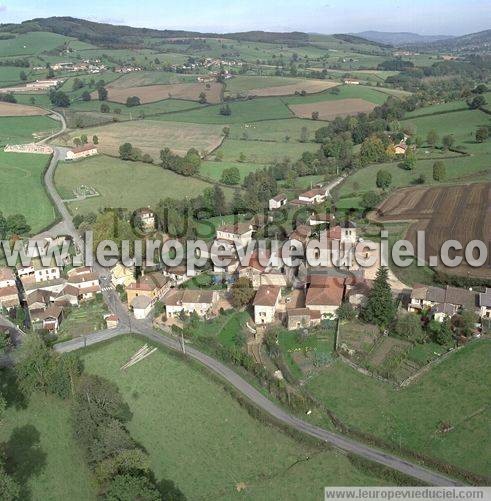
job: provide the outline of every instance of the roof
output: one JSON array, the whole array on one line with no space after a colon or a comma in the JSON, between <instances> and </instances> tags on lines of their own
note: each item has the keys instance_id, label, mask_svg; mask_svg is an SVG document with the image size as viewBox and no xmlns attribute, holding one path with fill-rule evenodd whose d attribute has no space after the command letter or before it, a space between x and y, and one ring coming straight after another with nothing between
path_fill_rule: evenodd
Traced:
<instances>
[{"instance_id":1,"label":"roof","mask_svg":"<svg viewBox=\"0 0 491 501\"><path fill-rule=\"evenodd\" d=\"M287 309L287 313L289 318L294 317L303 317L316 318L320 318L320 312L316 310L311 310L307 308L297 308L288 310Z\"/></svg>"},{"instance_id":2,"label":"roof","mask_svg":"<svg viewBox=\"0 0 491 501\"><path fill-rule=\"evenodd\" d=\"M74 283L78 284L88 282L94 281L98 281L98 276L96 273L92 272L84 272L86 273L77 274L73 274L69 276L68 281L70 283Z\"/></svg>"},{"instance_id":3,"label":"roof","mask_svg":"<svg viewBox=\"0 0 491 501\"><path fill-rule=\"evenodd\" d=\"M190 289L180 289L173 292L167 295L164 299L164 304L167 306L179 306L184 303L189 304L212 304L214 299L214 292L210 290Z\"/></svg>"},{"instance_id":4,"label":"roof","mask_svg":"<svg viewBox=\"0 0 491 501\"><path fill-rule=\"evenodd\" d=\"M331 214L329 213L318 213L312 212L308 219L311 221L317 221L326 222L324 223L330 222L331 218Z\"/></svg>"},{"instance_id":5,"label":"roof","mask_svg":"<svg viewBox=\"0 0 491 501\"><path fill-rule=\"evenodd\" d=\"M16 296L18 293L18 291L16 286L8 286L6 287L0 288L0 298L2 297L6 297L11 296L15 294Z\"/></svg>"},{"instance_id":6,"label":"roof","mask_svg":"<svg viewBox=\"0 0 491 501\"><path fill-rule=\"evenodd\" d=\"M39 290L35 290L32 294L27 295L26 300L28 307L29 307L34 304L39 303L47 304L50 300L52 295L50 291L41 290L37 289Z\"/></svg>"},{"instance_id":7,"label":"roof","mask_svg":"<svg viewBox=\"0 0 491 501\"><path fill-rule=\"evenodd\" d=\"M325 195L326 191L326 189L324 188L316 188L309 190L300 194L299 196L301 197L308 198L312 198L319 195Z\"/></svg>"},{"instance_id":8,"label":"roof","mask_svg":"<svg viewBox=\"0 0 491 501\"><path fill-rule=\"evenodd\" d=\"M315 275L312 276L310 285L307 291L306 302L306 306L340 306L343 300L344 288L344 279L333 277Z\"/></svg>"},{"instance_id":9,"label":"roof","mask_svg":"<svg viewBox=\"0 0 491 501\"><path fill-rule=\"evenodd\" d=\"M279 202L287 199L287 198L285 194L279 194L275 196L270 199Z\"/></svg>"},{"instance_id":10,"label":"roof","mask_svg":"<svg viewBox=\"0 0 491 501\"><path fill-rule=\"evenodd\" d=\"M411 294L411 298L433 302L445 302L445 289L437 287L418 284L415 284Z\"/></svg>"},{"instance_id":11,"label":"roof","mask_svg":"<svg viewBox=\"0 0 491 501\"><path fill-rule=\"evenodd\" d=\"M464 307L470 309L475 309L479 304L480 298L479 294L471 290L449 286L445 288L416 284L413 289L411 294L411 298L428 301L436 303L447 303Z\"/></svg>"},{"instance_id":12,"label":"roof","mask_svg":"<svg viewBox=\"0 0 491 501\"><path fill-rule=\"evenodd\" d=\"M250 223L238 222L239 223L230 224L226 224L222 225L217 228L217 231L241 235L250 231L252 231L250 227L251 225Z\"/></svg>"},{"instance_id":13,"label":"roof","mask_svg":"<svg viewBox=\"0 0 491 501\"><path fill-rule=\"evenodd\" d=\"M71 149L70 151L73 153L80 153L86 151L92 150L97 148L94 144L90 143L87 143L87 144L77 147Z\"/></svg>"},{"instance_id":14,"label":"roof","mask_svg":"<svg viewBox=\"0 0 491 501\"><path fill-rule=\"evenodd\" d=\"M400 144L395 145L395 148L400 148L404 150L405 150L409 147L408 146L406 143L402 142L398 143Z\"/></svg>"},{"instance_id":15,"label":"roof","mask_svg":"<svg viewBox=\"0 0 491 501\"><path fill-rule=\"evenodd\" d=\"M156 289L160 289L166 285L169 280L166 276L159 272L155 272L140 276L136 282L131 284L127 288L127 290L139 290L152 291Z\"/></svg>"},{"instance_id":16,"label":"roof","mask_svg":"<svg viewBox=\"0 0 491 501\"><path fill-rule=\"evenodd\" d=\"M35 321L42 321L50 319L58 319L63 311L62 307L57 305L53 305L43 311L38 312L34 314L31 313L32 319Z\"/></svg>"},{"instance_id":17,"label":"roof","mask_svg":"<svg viewBox=\"0 0 491 501\"><path fill-rule=\"evenodd\" d=\"M479 296L479 306L484 307L491 307L491 288L486 288L486 290L484 293L480 293Z\"/></svg>"},{"instance_id":18,"label":"roof","mask_svg":"<svg viewBox=\"0 0 491 501\"><path fill-rule=\"evenodd\" d=\"M258 290L255 296L253 303L254 306L274 306L277 302L279 296L281 292L281 288L279 286L265 285L261 285Z\"/></svg>"},{"instance_id":19,"label":"roof","mask_svg":"<svg viewBox=\"0 0 491 501\"><path fill-rule=\"evenodd\" d=\"M64 284L66 282L65 279L61 278L40 282L35 282L34 278L26 277L28 278L22 278L21 281L26 292L28 291L40 289L46 289L50 287L53 287Z\"/></svg>"},{"instance_id":20,"label":"roof","mask_svg":"<svg viewBox=\"0 0 491 501\"><path fill-rule=\"evenodd\" d=\"M92 268L88 266L85 266L81 267L76 267L71 269L67 271L67 277L76 276L92 273Z\"/></svg>"},{"instance_id":21,"label":"roof","mask_svg":"<svg viewBox=\"0 0 491 501\"><path fill-rule=\"evenodd\" d=\"M11 280L15 280L15 276L13 272L10 268L6 267L0 267L0 281Z\"/></svg>"},{"instance_id":22,"label":"roof","mask_svg":"<svg viewBox=\"0 0 491 501\"><path fill-rule=\"evenodd\" d=\"M140 295L142 296L137 296L132 300L131 305L134 309L145 309L149 307L152 303L152 299L147 296Z\"/></svg>"}]
</instances>

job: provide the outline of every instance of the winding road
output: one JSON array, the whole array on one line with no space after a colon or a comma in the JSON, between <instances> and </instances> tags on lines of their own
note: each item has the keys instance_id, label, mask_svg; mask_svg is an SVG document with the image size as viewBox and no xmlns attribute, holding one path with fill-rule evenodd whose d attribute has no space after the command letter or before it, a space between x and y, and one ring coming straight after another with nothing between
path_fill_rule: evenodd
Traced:
<instances>
[{"instance_id":1,"label":"winding road","mask_svg":"<svg viewBox=\"0 0 491 501\"><path fill-rule=\"evenodd\" d=\"M457 486L462 484L442 474L435 472L424 467L349 438L316 426L290 414L271 401L226 365L190 346L186 346L186 355L204 365L245 396L259 408L278 421L306 434L326 442L343 451L351 453L393 469L415 478L427 484L438 486ZM128 333L137 333L156 343L181 353L182 348L178 340L154 330L150 320L136 320L131 317L114 288L103 292L104 298L110 310L119 317L119 325L117 329L98 332L54 345L58 352L72 351ZM73 224L71 216L55 188L53 179L58 162L64 155L64 149L55 146L51 162L45 174L45 182L47 189L63 220L56 227L56 232L71 236L78 249L83 249L83 241ZM96 264L94 268L102 283L108 280L108 271ZM62 133L66 128L65 120L59 114L62 124L62 129L57 135Z\"/></svg>"}]
</instances>

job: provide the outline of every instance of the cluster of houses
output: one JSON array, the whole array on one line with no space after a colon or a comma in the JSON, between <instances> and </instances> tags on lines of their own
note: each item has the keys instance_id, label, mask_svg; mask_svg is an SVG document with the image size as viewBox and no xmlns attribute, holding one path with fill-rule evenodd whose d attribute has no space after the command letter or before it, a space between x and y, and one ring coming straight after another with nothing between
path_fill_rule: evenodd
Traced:
<instances>
[{"instance_id":1,"label":"cluster of houses","mask_svg":"<svg viewBox=\"0 0 491 501\"><path fill-rule=\"evenodd\" d=\"M100 60L97 59L92 61L90 60L84 60L81 62L60 62L52 64L51 67L54 71L75 72L87 72L91 74L96 74L101 72L105 70L106 66L102 64Z\"/></svg>"}]
</instances>

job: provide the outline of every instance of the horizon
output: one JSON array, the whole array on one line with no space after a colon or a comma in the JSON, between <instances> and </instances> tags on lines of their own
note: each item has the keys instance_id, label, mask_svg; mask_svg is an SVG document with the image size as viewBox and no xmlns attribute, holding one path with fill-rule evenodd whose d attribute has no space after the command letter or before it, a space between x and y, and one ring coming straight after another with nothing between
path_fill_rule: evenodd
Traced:
<instances>
[{"instance_id":1,"label":"horizon","mask_svg":"<svg viewBox=\"0 0 491 501\"><path fill-rule=\"evenodd\" d=\"M298 0L270 1L265 5L257 0L252 0L245 5L237 3L231 5L222 0L211 0L205 12L198 0L192 0L183 5L171 5L153 0L146 2L146 8L136 13L132 12L135 5L126 0L101 4L89 0L85 7L94 15L82 16L74 15L70 6L59 0L48 2L35 2L28 0L19 5L10 0L0 3L0 23L20 23L34 18L61 17L76 17L95 22L144 28L193 31L215 33L250 31L290 32L295 31L318 34L351 33L370 31L397 33L415 33L421 35L458 36L488 29L491 16L491 4L481 0L474 0L468 3L458 1L448 2L441 0L415 0L409 8L401 2L391 2L387 0L376 0L367 5L357 0L347 6L340 1L313 0L307 10ZM385 16L381 21L379 13L384 10L394 12L394 16ZM156 22L159 17L166 21ZM217 20L217 13L223 14ZM197 20L196 12L201 12Z\"/></svg>"}]
</instances>

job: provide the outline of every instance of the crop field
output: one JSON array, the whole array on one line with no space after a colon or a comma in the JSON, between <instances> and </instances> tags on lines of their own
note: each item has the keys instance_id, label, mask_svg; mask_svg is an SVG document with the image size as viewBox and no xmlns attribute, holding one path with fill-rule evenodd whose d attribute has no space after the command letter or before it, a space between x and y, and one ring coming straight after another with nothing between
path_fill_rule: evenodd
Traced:
<instances>
[{"instance_id":1,"label":"crop field","mask_svg":"<svg viewBox=\"0 0 491 501\"><path fill-rule=\"evenodd\" d=\"M180 74L172 72L152 71L141 71L137 72L134 72L122 75L111 83L110 88L130 88L150 85L163 84L174 84L188 82L196 82L196 75L192 75Z\"/></svg>"},{"instance_id":2,"label":"crop field","mask_svg":"<svg viewBox=\"0 0 491 501\"><path fill-rule=\"evenodd\" d=\"M50 156L45 155L18 153L6 153L0 150L0 185L2 189L2 195L0 199L0 211L6 216L19 213L24 215L34 234L55 220L54 209L42 183L42 176Z\"/></svg>"},{"instance_id":3,"label":"crop field","mask_svg":"<svg viewBox=\"0 0 491 501\"><path fill-rule=\"evenodd\" d=\"M483 370L488 367L491 354L491 341L485 340L471 343L442 362L404 389L396 390L387 384L360 373L338 360L308 382L306 387L343 421L360 430L403 446L483 475L488 475L491 462L491 449L482 446L489 442L488 424L489 416L488 382L483 376ZM440 421L449 422L454 428L450 433L442 434L437 432Z\"/></svg>"},{"instance_id":4,"label":"crop field","mask_svg":"<svg viewBox=\"0 0 491 501\"><path fill-rule=\"evenodd\" d=\"M147 85L131 87L114 87L111 85L106 86L108 93L108 101L120 103L126 103L127 97L138 96L142 104L158 101L169 98L186 99L184 100L198 101L200 93L204 92L206 95L207 102L213 104L221 102L223 88L222 84L216 82L211 84L197 83L184 83L153 85ZM92 98L97 98L97 92L91 94Z\"/></svg>"},{"instance_id":5,"label":"crop field","mask_svg":"<svg viewBox=\"0 0 491 501\"><path fill-rule=\"evenodd\" d=\"M319 149L319 145L315 143L295 143L256 141L247 141L226 139L217 151L223 153L223 160L228 161L238 161L241 155L244 154L246 162L257 163L269 163L282 160L288 158L295 161L299 159L304 151L309 151L314 152Z\"/></svg>"},{"instance_id":6,"label":"crop field","mask_svg":"<svg viewBox=\"0 0 491 501\"><path fill-rule=\"evenodd\" d=\"M41 108L34 106L30 106L5 102L0 102L0 116L4 117L11 116L30 116L45 115L49 112Z\"/></svg>"},{"instance_id":7,"label":"crop field","mask_svg":"<svg viewBox=\"0 0 491 501\"><path fill-rule=\"evenodd\" d=\"M358 98L353 98L349 99L344 99L333 101L328 101L306 104L300 104L290 105L290 108L297 117L302 118L312 118L312 113L316 112L319 113L319 119L324 120L332 120L337 117L342 117L351 115L355 115L359 113L367 113L371 111L375 108L375 104L369 102Z\"/></svg>"},{"instance_id":8,"label":"crop field","mask_svg":"<svg viewBox=\"0 0 491 501\"><path fill-rule=\"evenodd\" d=\"M127 162L114 158L99 155L99 156L72 163L67 162L59 164L55 176L55 181L57 189L63 198L73 198L73 190L82 185L92 186L101 196L79 201L71 202L68 205L73 214L80 213L96 212L107 207L124 207L132 210L143 207L154 206L162 199L169 197L176 199L187 197L195 197L212 185L198 179L190 177L183 177L168 170L164 170L160 166L138 162ZM232 196L234 190L224 188L227 199Z\"/></svg>"},{"instance_id":9,"label":"crop field","mask_svg":"<svg viewBox=\"0 0 491 501\"><path fill-rule=\"evenodd\" d=\"M277 77L243 76L232 78L226 85L227 93L233 95L237 94L243 96L282 96L291 95L303 91L307 93L316 93L324 91L339 84L326 80L300 79Z\"/></svg>"},{"instance_id":10,"label":"crop field","mask_svg":"<svg viewBox=\"0 0 491 501\"><path fill-rule=\"evenodd\" d=\"M195 148L199 151L209 151L219 146L223 138L221 126L205 126L197 124L184 124L150 120L137 120L137 121L113 123L99 127L89 128L82 131L73 131L56 139L57 144L72 145L74 137L78 137L83 133L90 137L97 135L99 139L99 151L115 156L119 156L119 146L127 141L145 153L149 153L154 160L158 160L160 152L164 147L169 147L178 154L184 154L191 148Z\"/></svg>"},{"instance_id":11,"label":"crop field","mask_svg":"<svg viewBox=\"0 0 491 501\"><path fill-rule=\"evenodd\" d=\"M322 495L324 485L379 485L382 481L357 471L342 453L298 442L276 429L253 418L223 389L205 374L160 350L122 374L120 367L145 341L128 336L86 352L83 356L86 371L108 378L117 384L133 415L128 425L131 434L149 453L152 467L158 480L171 478L189 499L241 499L245 496L254 499L293 499L316 500ZM245 491L237 493L237 485L245 483Z\"/></svg>"},{"instance_id":12,"label":"crop field","mask_svg":"<svg viewBox=\"0 0 491 501\"><path fill-rule=\"evenodd\" d=\"M426 236L425 241L425 248L426 256L438 256L442 244L451 237L461 243L464 247L469 241L477 239L488 243L491 239L491 183L476 183L469 185L462 185L442 187L424 187L403 189L395 192L378 207L374 217L378 222L413 221L408 231L406 238L411 241L416 249L416 237L417 231L424 231ZM481 278L491 278L491 269L487 267L473 268L463 263L459 267L446 269L442 264L441 269L454 274L477 276ZM457 251L456 255L464 255Z\"/></svg>"}]
</instances>

